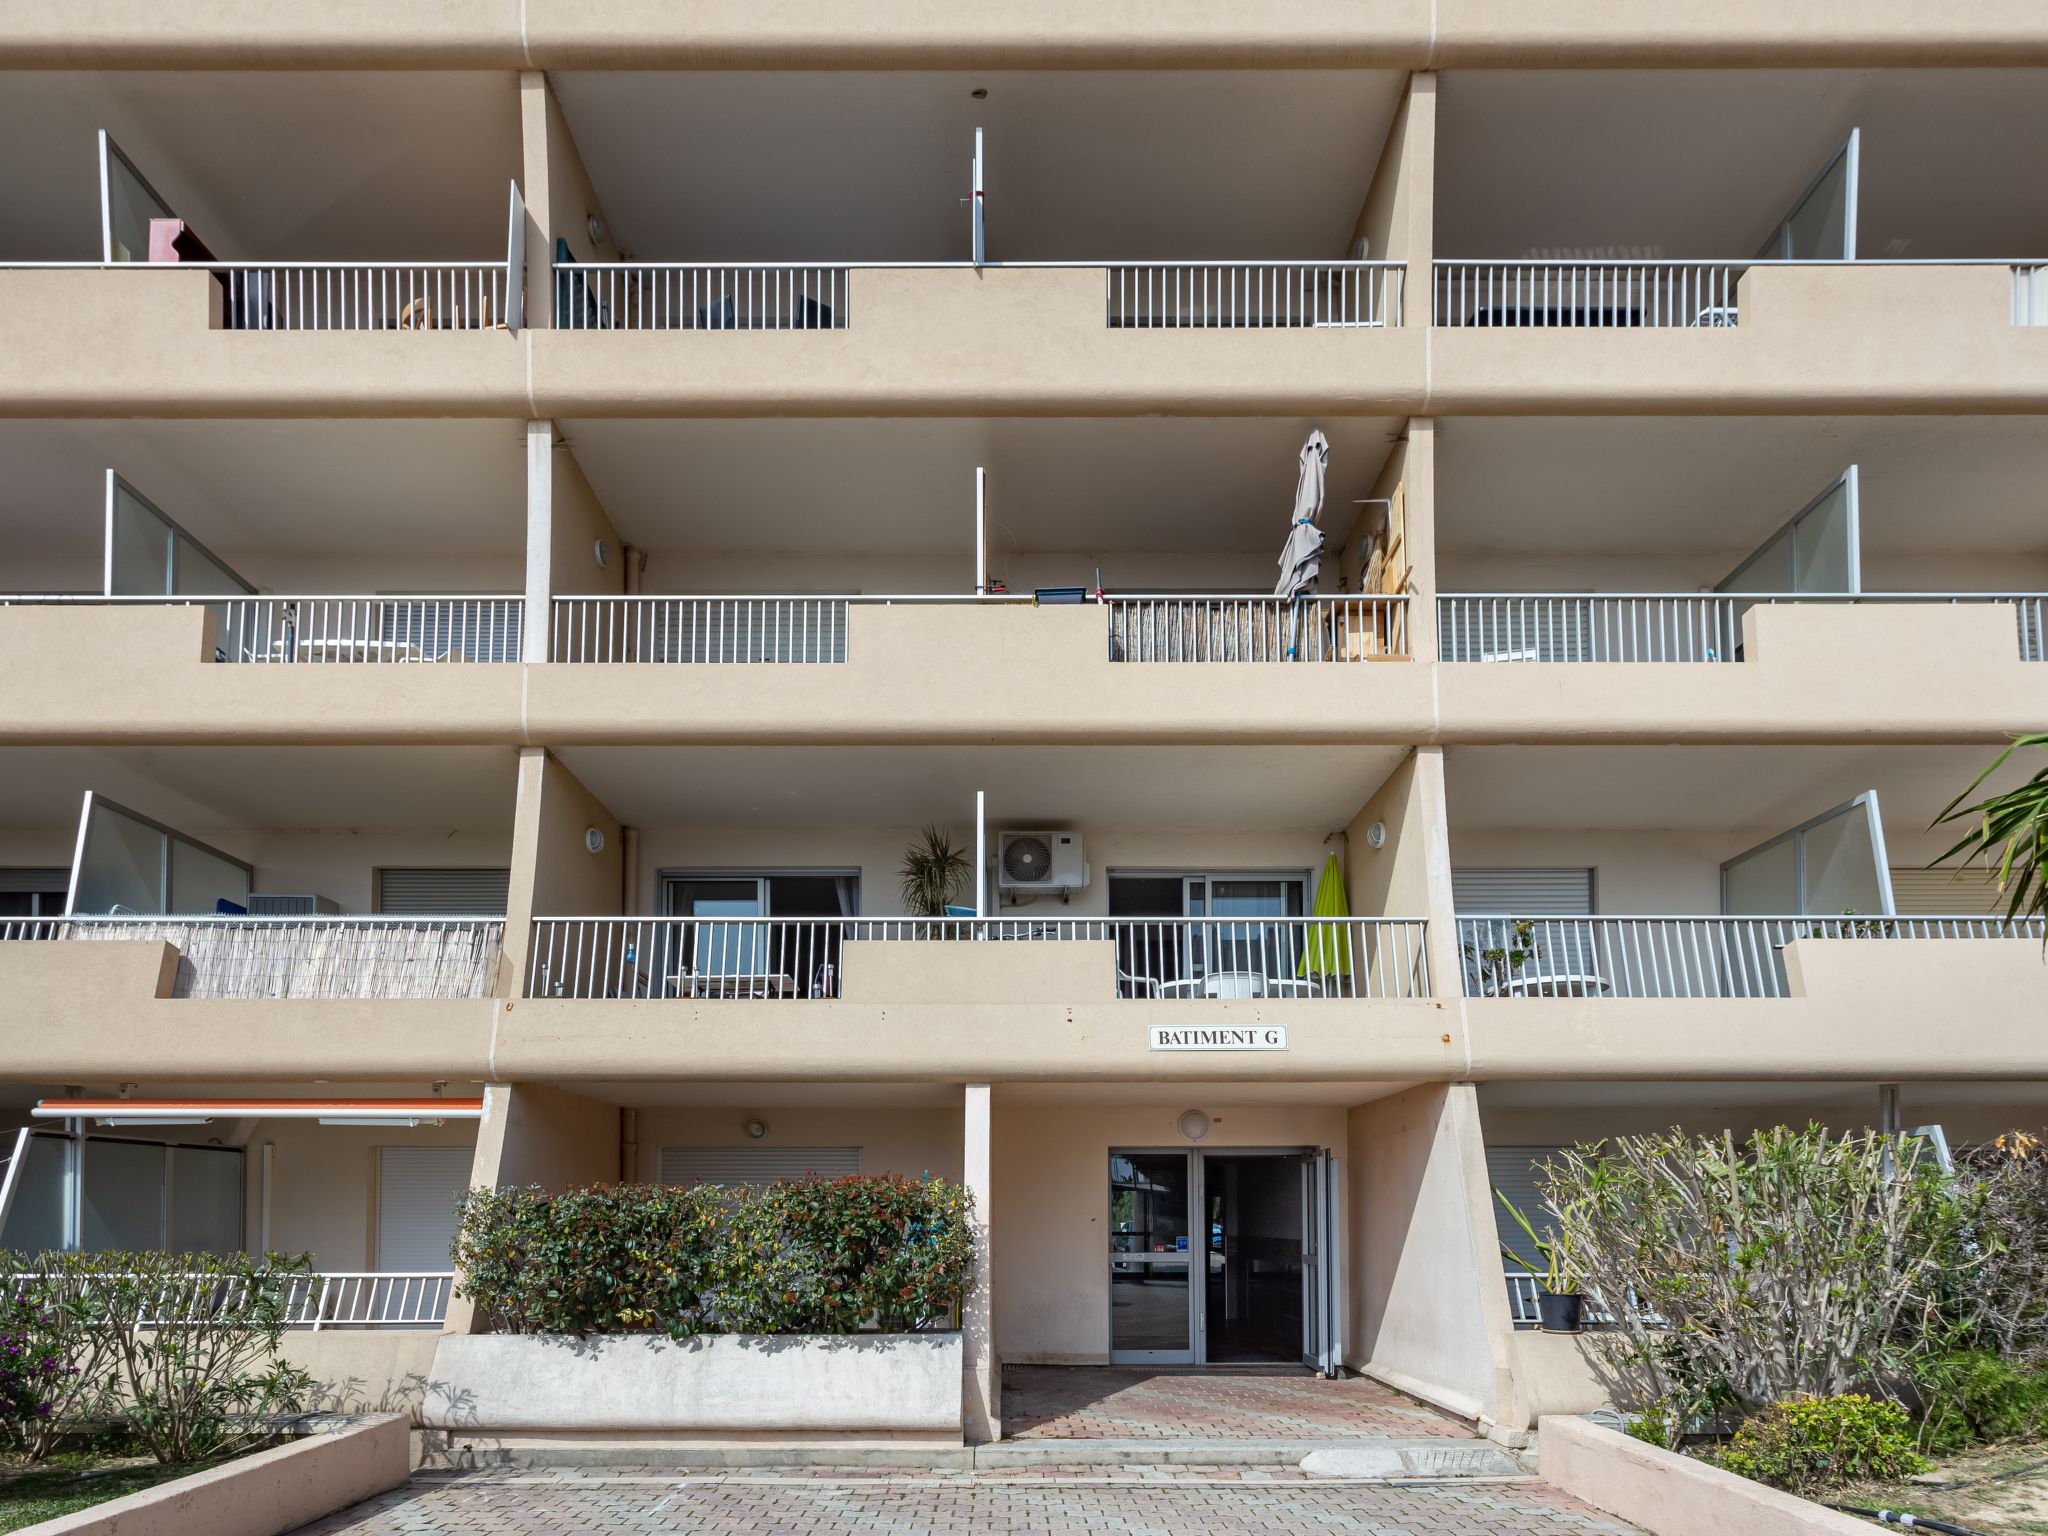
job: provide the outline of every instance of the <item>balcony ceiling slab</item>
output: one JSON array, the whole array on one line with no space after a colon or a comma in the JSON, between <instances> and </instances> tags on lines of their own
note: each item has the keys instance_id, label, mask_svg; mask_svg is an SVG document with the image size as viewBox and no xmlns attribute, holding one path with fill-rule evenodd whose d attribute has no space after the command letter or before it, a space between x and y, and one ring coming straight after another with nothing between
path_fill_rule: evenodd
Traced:
<instances>
[{"instance_id":1,"label":"balcony ceiling slab","mask_svg":"<svg viewBox=\"0 0 2048 1536\"><path fill-rule=\"evenodd\" d=\"M1440 86L1436 250L1438 258L1750 258L1854 127L1863 129L1859 254L1867 258L2024 257L2048 253L2048 203L2018 191L2035 185L2048 143L2048 72L2026 69L1452 71Z\"/></svg>"},{"instance_id":2,"label":"balcony ceiling slab","mask_svg":"<svg viewBox=\"0 0 2048 1536\"><path fill-rule=\"evenodd\" d=\"M966 209L974 128L984 128L990 260L1335 259L1345 252L1407 77L1399 71L1282 70L1156 71L1081 70L1024 72L551 72L551 76L620 248L645 261L937 261L971 257Z\"/></svg>"},{"instance_id":3,"label":"balcony ceiling slab","mask_svg":"<svg viewBox=\"0 0 2048 1536\"><path fill-rule=\"evenodd\" d=\"M622 821L639 827L710 826L790 830L973 825L976 790L986 791L989 826L1252 831L1342 828L1402 760L1404 747L1333 748L1051 747L924 749L884 747L816 748L624 748L588 746L562 749L563 763Z\"/></svg>"},{"instance_id":4,"label":"balcony ceiling slab","mask_svg":"<svg viewBox=\"0 0 2048 1536\"><path fill-rule=\"evenodd\" d=\"M25 830L75 827L84 791L95 790L145 815L196 836L218 829L344 831L358 827L428 831L510 829L516 788L515 754L511 748L283 747L235 745L149 748L18 747L0 750L0 827Z\"/></svg>"},{"instance_id":5,"label":"balcony ceiling slab","mask_svg":"<svg viewBox=\"0 0 2048 1536\"><path fill-rule=\"evenodd\" d=\"M387 561L395 579L411 562L510 552L523 557L526 515L524 424L510 420L393 420L0 420L0 588L17 589L4 575L11 558L63 561L90 574L96 591L104 548L104 475L110 467L209 547L231 561L242 551L306 557L343 552ZM265 586L259 557L242 574Z\"/></svg>"},{"instance_id":6,"label":"balcony ceiling slab","mask_svg":"<svg viewBox=\"0 0 2048 1536\"><path fill-rule=\"evenodd\" d=\"M1457 747L1445 753L1446 795L1454 835L1458 830L1696 832L1723 834L1726 856L1875 788L1888 827L1922 828L1994 758L2004 743L1991 740L1980 746L1793 746ZM2037 765L2014 762L1988 785L1992 790L2020 780Z\"/></svg>"},{"instance_id":7,"label":"balcony ceiling slab","mask_svg":"<svg viewBox=\"0 0 2048 1536\"><path fill-rule=\"evenodd\" d=\"M1345 540L1404 423L1391 418L1332 417L1124 418L593 419L563 423L572 451L624 538L649 548L863 554L962 550L963 583L971 573L976 467L987 468L991 571L999 576L1006 552L1278 552L1290 521L1301 447L1309 431L1320 426L1331 442L1324 529L1334 547Z\"/></svg>"},{"instance_id":8,"label":"balcony ceiling slab","mask_svg":"<svg viewBox=\"0 0 2048 1536\"><path fill-rule=\"evenodd\" d=\"M26 71L0 75L0 261L98 261L101 250L97 132L104 128L159 193L223 261L504 260L510 183L521 176L519 108L515 77L501 73Z\"/></svg>"},{"instance_id":9,"label":"balcony ceiling slab","mask_svg":"<svg viewBox=\"0 0 2048 1536\"><path fill-rule=\"evenodd\" d=\"M1862 530L1866 551L2048 555L2048 420L2038 417L1469 417L1439 421L1437 494L1439 547L1449 560L1468 550L1692 554L1700 556L1698 583L1711 584L1732 568L1726 557L1756 548L1853 463L1859 467Z\"/></svg>"}]
</instances>

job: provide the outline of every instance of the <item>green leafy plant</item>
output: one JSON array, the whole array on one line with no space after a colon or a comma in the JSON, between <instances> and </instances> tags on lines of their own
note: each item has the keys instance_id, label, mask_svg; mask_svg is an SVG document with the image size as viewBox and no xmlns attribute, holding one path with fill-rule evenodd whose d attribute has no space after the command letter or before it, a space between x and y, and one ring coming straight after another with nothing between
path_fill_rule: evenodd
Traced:
<instances>
[{"instance_id":1,"label":"green leafy plant","mask_svg":"<svg viewBox=\"0 0 2048 1536\"><path fill-rule=\"evenodd\" d=\"M160 1463L184 1463L229 1454L272 1438L269 1416L297 1410L312 1387L310 1378L280 1354L294 1288L310 1269L310 1256L106 1251L7 1256L18 1316L33 1316L42 1352L63 1361L61 1387L22 1446L31 1456L49 1453L60 1430L86 1420L118 1422Z\"/></svg>"},{"instance_id":2,"label":"green leafy plant","mask_svg":"<svg viewBox=\"0 0 2048 1536\"><path fill-rule=\"evenodd\" d=\"M1680 1423L1722 1406L1750 1412L1783 1398L1831 1396L1909 1371L1915 1360L1952 1346L1955 1324L1944 1298L1973 1284L1984 1256L1969 1243L1971 1202L1911 1140L1874 1135L1834 1136L1818 1126L1764 1129L1739 1145L1732 1136L1625 1136L1564 1151L1547 1165L1541 1185L1564 1266L1615 1324L1615 1368L1635 1404L1669 1402Z\"/></svg>"},{"instance_id":3,"label":"green leafy plant","mask_svg":"<svg viewBox=\"0 0 2048 1536\"><path fill-rule=\"evenodd\" d=\"M1464 960L1475 967L1484 988L1491 995L1500 995L1524 965L1541 954L1541 947L1534 938L1536 923L1528 918L1508 921L1503 932L1497 929L1490 935L1500 942L1489 945L1474 941L1464 945Z\"/></svg>"},{"instance_id":4,"label":"green leafy plant","mask_svg":"<svg viewBox=\"0 0 2048 1536\"><path fill-rule=\"evenodd\" d=\"M1989 1350L1975 1349L1931 1357L1921 1362L1915 1378L1924 1406L1921 1418L1921 1441L1928 1449L1955 1451L1974 1444L2037 1437L2048 1422L2048 1372L2022 1367Z\"/></svg>"},{"instance_id":5,"label":"green leafy plant","mask_svg":"<svg viewBox=\"0 0 2048 1536\"><path fill-rule=\"evenodd\" d=\"M942 1179L855 1176L785 1181L767 1188L613 1185L552 1194L539 1190L472 1190L465 1198L455 1248L462 1289L494 1326L504 1331L567 1334L654 1333L680 1339L704 1333L792 1334L914 1329L949 1319L972 1284L975 1236L971 1199L965 1189Z\"/></svg>"},{"instance_id":6,"label":"green leafy plant","mask_svg":"<svg viewBox=\"0 0 2048 1536\"><path fill-rule=\"evenodd\" d=\"M1561 1245L1539 1233L1524 1213L1500 1189L1495 1188L1493 1193L1523 1236L1529 1251L1538 1256L1534 1262L1506 1243L1500 1245L1502 1255L1537 1277L1544 1290L1558 1296L1580 1294L1579 1284L1571 1275L1568 1258Z\"/></svg>"},{"instance_id":7,"label":"green leafy plant","mask_svg":"<svg viewBox=\"0 0 2048 1536\"><path fill-rule=\"evenodd\" d=\"M1717 1458L1725 1469L1756 1481L1799 1494L1811 1494L1857 1481L1898 1479L1928 1469L1929 1463L1917 1452L1909 1419L1899 1406L1854 1393L1819 1397L1795 1397L1767 1405L1745 1421Z\"/></svg>"},{"instance_id":8,"label":"green leafy plant","mask_svg":"<svg viewBox=\"0 0 2048 1536\"><path fill-rule=\"evenodd\" d=\"M901 896L909 916L943 917L946 909L965 886L972 872L972 862L968 854L954 845L948 832L938 826L926 826L905 852L901 867Z\"/></svg>"},{"instance_id":9,"label":"green leafy plant","mask_svg":"<svg viewBox=\"0 0 2048 1536\"><path fill-rule=\"evenodd\" d=\"M2007 897L2006 917L2009 921L2048 913L2048 765L2037 770L2022 784L1964 805L2020 748L2048 751L2048 733L2019 734L1935 819L1933 826L1972 821L1971 830L1932 863L1937 866L1961 855L1966 861L1979 859L1995 870L1998 890Z\"/></svg>"}]
</instances>

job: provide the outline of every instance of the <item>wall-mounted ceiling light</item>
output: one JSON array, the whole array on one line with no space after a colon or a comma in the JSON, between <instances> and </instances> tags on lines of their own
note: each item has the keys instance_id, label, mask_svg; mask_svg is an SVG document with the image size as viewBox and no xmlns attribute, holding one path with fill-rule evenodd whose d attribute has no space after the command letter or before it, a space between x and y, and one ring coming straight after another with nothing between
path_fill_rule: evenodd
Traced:
<instances>
[{"instance_id":1,"label":"wall-mounted ceiling light","mask_svg":"<svg viewBox=\"0 0 2048 1536\"><path fill-rule=\"evenodd\" d=\"M601 217L594 213L587 214L586 229L592 245L603 245L607 237L607 228Z\"/></svg>"},{"instance_id":2,"label":"wall-mounted ceiling light","mask_svg":"<svg viewBox=\"0 0 2048 1536\"><path fill-rule=\"evenodd\" d=\"M768 1127L764 1120L752 1119L745 1123L744 1128L746 1134L749 1138L759 1140L767 1134Z\"/></svg>"},{"instance_id":3,"label":"wall-mounted ceiling light","mask_svg":"<svg viewBox=\"0 0 2048 1536\"><path fill-rule=\"evenodd\" d=\"M1198 1109L1188 1109L1177 1118L1176 1125L1181 1135L1190 1142L1199 1142L1205 1138L1211 1128L1211 1120L1208 1114Z\"/></svg>"},{"instance_id":4,"label":"wall-mounted ceiling light","mask_svg":"<svg viewBox=\"0 0 2048 1536\"><path fill-rule=\"evenodd\" d=\"M1370 848L1379 849L1385 845L1387 837L1387 830L1384 822L1376 821L1366 829L1365 840Z\"/></svg>"},{"instance_id":5,"label":"wall-mounted ceiling light","mask_svg":"<svg viewBox=\"0 0 2048 1536\"><path fill-rule=\"evenodd\" d=\"M586 829L584 841L587 852L593 856L601 853L606 845L605 833L600 829L592 825Z\"/></svg>"},{"instance_id":6,"label":"wall-mounted ceiling light","mask_svg":"<svg viewBox=\"0 0 2048 1536\"><path fill-rule=\"evenodd\" d=\"M607 541L601 537L594 541L594 556L596 564L601 568L608 568L610 560L610 549Z\"/></svg>"}]
</instances>

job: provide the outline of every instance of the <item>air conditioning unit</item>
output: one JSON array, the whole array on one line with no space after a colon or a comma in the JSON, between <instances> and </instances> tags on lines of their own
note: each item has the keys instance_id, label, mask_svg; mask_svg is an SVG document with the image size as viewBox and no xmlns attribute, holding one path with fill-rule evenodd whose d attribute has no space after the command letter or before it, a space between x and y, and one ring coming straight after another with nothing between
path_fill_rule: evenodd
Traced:
<instances>
[{"instance_id":1,"label":"air conditioning unit","mask_svg":"<svg viewBox=\"0 0 2048 1536\"><path fill-rule=\"evenodd\" d=\"M340 913L338 905L332 898L309 894L252 893L248 897L248 913L253 916L278 917L308 915L331 915Z\"/></svg>"},{"instance_id":2,"label":"air conditioning unit","mask_svg":"<svg viewBox=\"0 0 2048 1536\"><path fill-rule=\"evenodd\" d=\"M1087 886L1089 879L1082 838L1079 833L1043 831L1007 831L998 835L998 888L1013 892L1063 893Z\"/></svg>"}]
</instances>

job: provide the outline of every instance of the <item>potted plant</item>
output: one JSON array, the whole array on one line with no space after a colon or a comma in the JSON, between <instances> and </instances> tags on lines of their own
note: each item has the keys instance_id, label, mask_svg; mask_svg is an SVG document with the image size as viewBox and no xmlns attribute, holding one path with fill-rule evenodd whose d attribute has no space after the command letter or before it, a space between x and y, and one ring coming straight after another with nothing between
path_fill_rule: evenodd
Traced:
<instances>
[{"instance_id":1,"label":"potted plant","mask_svg":"<svg viewBox=\"0 0 2048 1536\"><path fill-rule=\"evenodd\" d=\"M1529 919L1514 919L1500 925L1489 924L1488 937L1497 941L1493 946L1471 941L1463 947L1467 963L1474 965L1486 995L1497 996L1506 993L1510 980L1531 960L1542 952L1534 937L1536 923Z\"/></svg>"},{"instance_id":2,"label":"potted plant","mask_svg":"<svg viewBox=\"0 0 2048 1536\"><path fill-rule=\"evenodd\" d=\"M1584 1297L1567 1266L1567 1260L1560 1244L1539 1234L1529 1220L1498 1187L1493 1193L1517 1226L1539 1262L1533 1262L1505 1243L1500 1244L1502 1254L1538 1279L1539 1289L1537 1300L1539 1327L1545 1333L1577 1333L1582 1331Z\"/></svg>"},{"instance_id":3,"label":"potted plant","mask_svg":"<svg viewBox=\"0 0 2048 1536\"><path fill-rule=\"evenodd\" d=\"M949 832L937 826L926 826L905 852L901 866L901 896L909 916L943 918L947 908L966 883L972 871L970 856L952 843Z\"/></svg>"}]
</instances>

